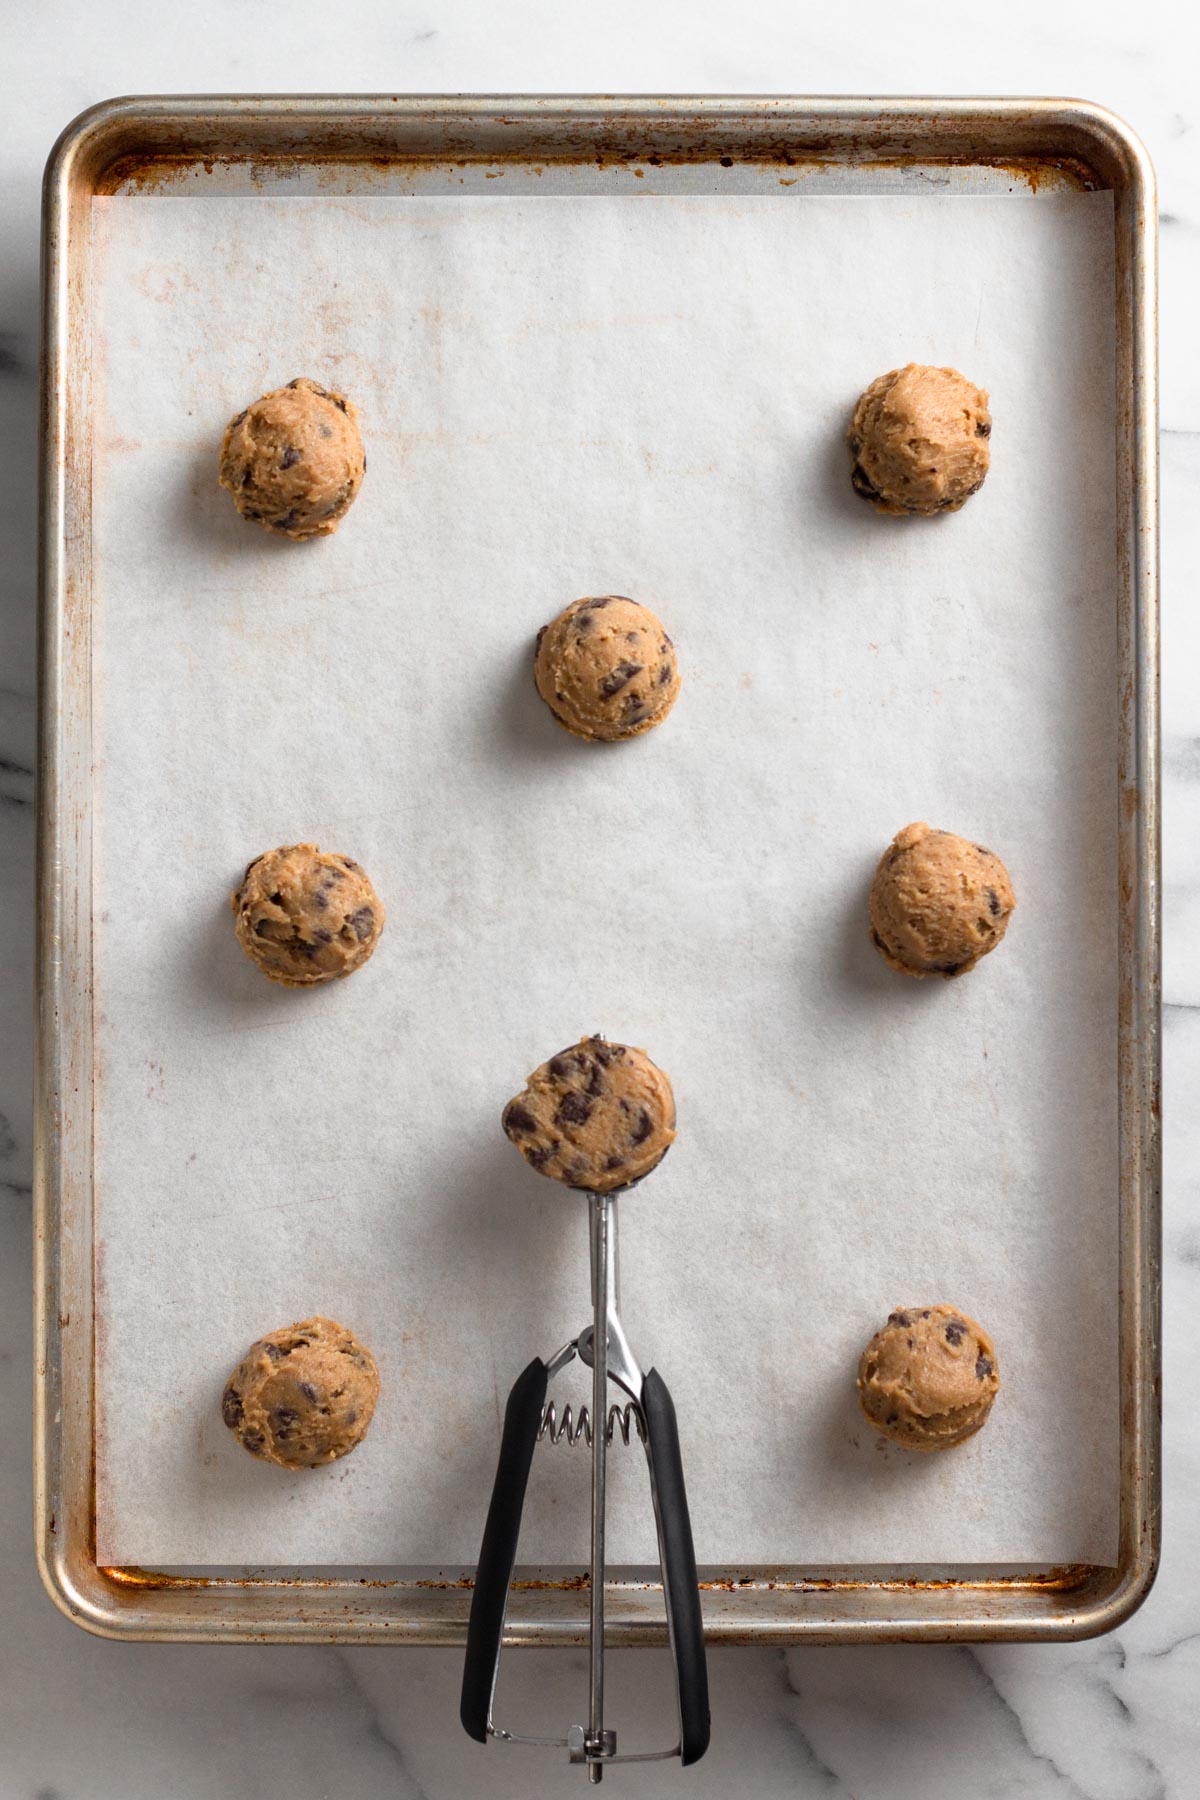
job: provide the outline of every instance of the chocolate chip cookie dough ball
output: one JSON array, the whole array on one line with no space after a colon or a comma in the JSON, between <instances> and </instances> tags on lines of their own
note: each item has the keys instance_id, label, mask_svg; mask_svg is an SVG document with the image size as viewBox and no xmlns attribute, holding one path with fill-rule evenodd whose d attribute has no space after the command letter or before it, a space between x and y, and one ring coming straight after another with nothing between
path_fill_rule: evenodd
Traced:
<instances>
[{"instance_id":1,"label":"chocolate chip cookie dough ball","mask_svg":"<svg viewBox=\"0 0 1200 1800\"><path fill-rule=\"evenodd\" d=\"M854 460L851 479L857 492L885 514L930 516L959 509L982 485L989 468L989 441L992 425L987 395L954 369L911 364L877 378L858 399L847 437Z\"/></svg>"},{"instance_id":2,"label":"chocolate chip cookie dough ball","mask_svg":"<svg viewBox=\"0 0 1200 1800\"><path fill-rule=\"evenodd\" d=\"M893 1440L913 1450L934 1451L960 1444L979 1430L986 1421L1000 1386L995 1348L987 1332L963 1312L946 1304L923 1308L910 1307L894 1311L861 1353L857 1385L861 1408L872 1425Z\"/></svg>"},{"instance_id":3,"label":"chocolate chip cookie dough ball","mask_svg":"<svg viewBox=\"0 0 1200 1800\"><path fill-rule=\"evenodd\" d=\"M598 596L576 600L538 633L534 676L538 691L560 724L573 735L596 741L617 741L644 733L663 721L675 703L680 683L673 643L652 611L624 596Z\"/></svg>"},{"instance_id":4,"label":"chocolate chip cookie dough ball","mask_svg":"<svg viewBox=\"0 0 1200 1800\"><path fill-rule=\"evenodd\" d=\"M246 1451L288 1469L312 1468L344 1456L361 1442L372 1419L381 1386L374 1355L348 1329L319 1315L268 1333L254 1343L232 1374L222 1396L222 1417Z\"/></svg>"},{"instance_id":5,"label":"chocolate chip cookie dough ball","mask_svg":"<svg viewBox=\"0 0 1200 1800\"><path fill-rule=\"evenodd\" d=\"M306 378L296 378L285 387L266 394L234 417L224 432L218 474L242 516L276 534L299 540L334 532L359 491L366 467L355 407L348 399Z\"/></svg>"},{"instance_id":6,"label":"chocolate chip cookie dough ball","mask_svg":"<svg viewBox=\"0 0 1200 1800\"><path fill-rule=\"evenodd\" d=\"M892 969L920 978L933 973L950 978L967 972L1002 940L1016 902L1006 867L991 850L953 834L914 822L899 832L879 862L870 890L869 907L872 941Z\"/></svg>"},{"instance_id":7,"label":"chocolate chip cookie dough ball","mask_svg":"<svg viewBox=\"0 0 1200 1800\"><path fill-rule=\"evenodd\" d=\"M529 1077L525 1090L506 1105L502 1121L505 1132L535 1170L574 1187L605 1193L638 1180L656 1167L675 1138L675 1105L670 1081L642 1049L591 1036L552 1058Z\"/></svg>"},{"instance_id":8,"label":"chocolate chip cookie dough ball","mask_svg":"<svg viewBox=\"0 0 1200 1800\"><path fill-rule=\"evenodd\" d=\"M349 857L321 851L317 845L306 843L272 849L248 865L242 883L230 898L242 949L271 980L294 987L308 987L348 975L365 963L376 949L385 921L385 911L364 869Z\"/></svg>"}]
</instances>

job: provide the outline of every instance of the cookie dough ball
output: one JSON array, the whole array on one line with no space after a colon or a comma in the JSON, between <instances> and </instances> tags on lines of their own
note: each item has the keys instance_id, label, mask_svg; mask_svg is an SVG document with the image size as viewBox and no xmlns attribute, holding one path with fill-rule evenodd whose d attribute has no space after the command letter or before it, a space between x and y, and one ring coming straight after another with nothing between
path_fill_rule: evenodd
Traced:
<instances>
[{"instance_id":1,"label":"cookie dough ball","mask_svg":"<svg viewBox=\"0 0 1200 1800\"><path fill-rule=\"evenodd\" d=\"M670 1081L642 1049L591 1036L566 1049L533 1072L524 1091L507 1104L502 1120L505 1132L535 1170L571 1186L605 1193L638 1180L656 1167L675 1138L675 1105Z\"/></svg>"},{"instance_id":2,"label":"cookie dough ball","mask_svg":"<svg viewBox=\"0 0 1200 1800\"><path fill-rule=\"evenodd\" d=\"M879 862L870 891L869 907L872 941L892 969L920 978L933 973L952 978L968 971L1002 940L1016 902L1006 867L994 852L954 834L914 822L899 832Z\"/></svg>"},{"instance_id":3,"label":"cookie dough ball","mask_svg":"<svg viewBox=\"0 0 1200 1800\"><path fill-rule=\"evenodd\" d=\"M254 1343L228 1380L222 1399L222 1417L247 1452L285 1468L304 1469L334 1461L355 1448L366 1434L379 1396L379 1375L373 1354L346 1327L319 1315L268 1333Z\"/></svg>"},{"instance_id":4,"label":"cookie dough ball","mask_svg":"<svg viewBox=\"0 0 1200 1800\"><path fill-rule=\"evenodd\" d=\"M991 424L987 395L954 369L909 364L876 379L859 398L847 436L853 457L852 480L855 490L882 512L893 515L932 515L959 509L982 485L988 471Z\"/></svg>"},{"instance_id":5,"label":"cookie dough ball","mask_svg":"<svg viewBox=\"0 0 1200 1800\"><path fill-rule=\"evenodd\" d=\"M224 432L218 474L242 516L276 534L299 540L334 532L359 491L366 467L355 407L348 399L306 378L296 378L285 387L266 394L234 417Z\"/></svg>"},{"instance_id":6,"label":"cookie dough ball","mask_svg":"<svg viewBox=\"0 0 1200 1800\"><path fill-rule=\"evenodd\" d=\"M617 741L638 735L661 723L673 706L681 686L673 643L652 611L624 596L598 596L576 600L538 633L534 676L538 691L560 724L575 736L597 741Z\"/></svg>"},{"instance_id":7,"label":"cookie dough ball","mask_svg":"<svg viewBox=\"0 0 1200 1800\"><path fill-rule=\"evenodd\" d=\"M945 1304L925 1308L909 1307L890 1313L887 1323L870 1341L861 1356L857 1384L861 1408L871 1424L894 1441L914 1450L935 1451L962 1443L985 1424L1000 1385L994 1344L982 1327L960 1310Z\"/></svg>"},{"instance_id":8,"label":"cookie dough ball","mask_svg":"<svg viewBox=\"0 0 1200 1800\"><path fill-rule=\"evenodd\" d=\"M312 986L350 974L368 960L377 946L385 921L385 911L364 869L350 858L321 851L317 845L306 843L273 849L249 864L241 884L231 897L238 939L244 951L271 980L294 987Z\"/></svg>"}]
</instances>

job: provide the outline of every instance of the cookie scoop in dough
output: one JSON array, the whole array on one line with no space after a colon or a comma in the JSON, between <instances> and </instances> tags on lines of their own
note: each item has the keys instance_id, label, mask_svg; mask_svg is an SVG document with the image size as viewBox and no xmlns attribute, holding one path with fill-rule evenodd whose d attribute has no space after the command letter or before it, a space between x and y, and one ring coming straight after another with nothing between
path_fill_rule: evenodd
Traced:
<instances>
[{"instance_id":1,"label":"cookie scoop in dough","mask_svg":"<svg viewBox=\"0 0 1200 1800\"><path fill-rule=\"evenodd\" d=\"M989 441L992 425L987 395L954 369L911 364L877 378L859 398L847 436L854 461L851 476L855 490L884 514L931 516L959 509L982 485L989 468Z\"/></svg>"},{"instance_id":2,"label":"cookie scoop in dough","mask_svg":"<svg viewBox=\"0 0 1200 1800\"><path fill-rule=\"evenodd\" d=\"M249 864L239 888L231 896L237 935L243 950L271 980L294 987L309 987L350 974L370 958L378 943L387 915L364 869L350 858L321 851L317 845L306 843L273 849Z\"/></svg>"},{"instance_id":3,"label":"cookie scoop in dough","mask_svg":"<svg viewBox=\"0 0 1200 1800\"><path fill-rule=\"evenodd\" d=\"M1000 1385L994 1344L982 1327L955 1307L938 1305L927 1308L910 1307L894 1311L862 1352L857 1382L860 1405L869 1422L886 1436L913 1450L939 1451L964 1442L985 1424Z\"/></svg>"},{"instance_id":4,"label":"cookie scoop in dough","mask_svg":"<svg viewBox=\"0 0 1200 1800\"><path fill-rule=\"evenodd\" d=\"M539 693L561 725L575 736L596 741L617 741L644 733L663 721L675 703L680 685L674 645L653 612L624 596L600 596L576 600L538 633L535 661L535 680Z\"/></svg>"},{"instance_id":5,"label":"cookie scoop in dough","mask_svg":"<svg viewBox=\"0 0 1200 1800\"><path fill-rule=\"evenodd\" d=\"M248 1453L290 1469L312 1468L345 1456L361 1442L372 1419L379 1393L379 1375L373 1355L348 1329L319 1315L268 1333L252 1345L227 1382L222 1399L222 1418Z\"/></svg>"},{"instance_id":6,"label":"cookie scoop in dough","mask_svg":"<svg viewBox=\"0 0 1200 1800\"><path fill-rule=\"evenodd\" d=\"M348 399L306 378L299 378L265 395L234 417L224 432L218 474L242 516L276 534L299 540L334 532L359 491L366 467L355 407Z\"/></svg>"},{"instance_id":7,"label":"cookie scoop in dough","mask_svg":"<svg viewBox=\"0 0 1200 1800\"><path fill-rule=\"evenodd\" d=\"M994 852L954 834L914 822L899 832L879 862L870 890L869 907L872 941L892 969L920 978L933 973L949 978L967 972L1002 940L1016 901L1006 868Z\"/></svg>"},{"instance_id":8,"label":"cookie scoop in dough","mask_svg":"<svg viewBox=\"0 0 1200 1800\"><path fill-rule=\"evenodd\" d=\"M642 1049L591 1036L563 1051L533 1072L524 1091L507 1104L502 1120L505 1132L535 1170L575 1188L606 1192L628 1185L654 1170L675 1138L675 1105L670 1081Z\"/></svg>"}]
</instances>

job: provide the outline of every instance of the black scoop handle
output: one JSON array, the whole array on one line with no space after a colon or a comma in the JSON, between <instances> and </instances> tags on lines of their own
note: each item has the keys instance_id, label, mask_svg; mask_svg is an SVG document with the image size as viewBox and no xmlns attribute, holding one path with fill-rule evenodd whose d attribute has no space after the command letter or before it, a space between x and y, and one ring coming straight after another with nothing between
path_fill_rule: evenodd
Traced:
<instances>
[{"instance_id":1,"label":"black scoop handle","mask_svg":"<svg viewBox=\"0 0 1200 1800\"><path fill-rule=\"evenodd\" d=\"M485 1744L509 1588L516 1558L525 1494L542 1416L548 1380L546 1363L536 1357L518 1377L510 1392L506 1406L499 1458L478 1563L469 1618L460 1705L460 1720L470 1738Z\"/></svg>"},{"instance_id":2,"label":"black scoop handle","mask_svg":"<svg viewBox=\"0 0 1200 1800\"><path fill-rule=\"evenodd\" d=\"M663 1378L653 1368L644 1377L641 1404L647 1435L646 1448L649 1461L670 1640L676 1675L680 1725L681 1760L684 1767L701 1759L710 1742L710 1714L706 1658L697 1571L674 1404Z\"/></svg>"}]
</instances>

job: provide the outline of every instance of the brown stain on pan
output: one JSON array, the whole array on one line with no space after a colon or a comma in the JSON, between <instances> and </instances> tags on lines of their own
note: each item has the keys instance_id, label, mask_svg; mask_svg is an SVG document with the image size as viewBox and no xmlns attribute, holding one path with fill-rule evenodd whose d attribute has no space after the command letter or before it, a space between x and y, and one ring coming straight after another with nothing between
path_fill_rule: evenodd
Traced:
<instances>
[{"instance_id":1,"label":"brown stain on pan","mask_svg":"<svg viewBox=\"0 0 1200 1800\"><path fill-rule=\"evenodd\" d=\"M1067 156L1037 156L1009 159L953 154L942 157L907 155L849 157L832 142L809 144L802 155L782 143L774 147L756 144L751 154L708 144L689 148L685 143L649 152L643 147L599 146L586 155L578 149L548 150L508 157L454 154L452 148L420 156L365 155L354 151L266 155L129 154L108 166L96 183L96 194L160 194L177 189L202 171L210 177L218 170L249 170L251 178L276 181L338 166L354 170L358 186L409 179L444 168L450 181L469 168L484 171L488 179L498 179L509 169L541 174L545 168L587 166L602 170L627 171L641 178L645 167L660 169L704 164L725 169L789 170L791 178L784 186L850 162L861 170L954 169L989 168L1036 194L1042 191L1098 191L1106 185L1084 160Z\"/></svg>"}]
</instances>

